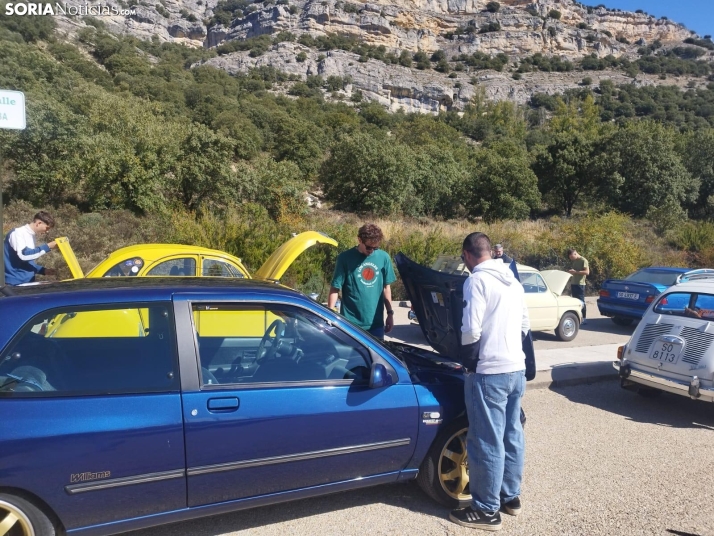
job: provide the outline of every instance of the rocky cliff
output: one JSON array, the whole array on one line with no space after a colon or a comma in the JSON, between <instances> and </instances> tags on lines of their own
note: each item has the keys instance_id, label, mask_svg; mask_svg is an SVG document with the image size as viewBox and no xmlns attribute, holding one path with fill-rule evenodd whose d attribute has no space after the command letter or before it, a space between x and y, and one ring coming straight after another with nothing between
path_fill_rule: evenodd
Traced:
<instances>
[{"instance_id":1,"label":"rocky cliff","mask_svg":"<svg viewBox=\"0 0 714 536\"><path fill-rule=\"evenodd\" d=\"M476 86L482 86L489 97L524 102L536 91L555 93L578 85L586 74L580 72L558 73L528 73L515 81L510 72L520 59L537 53L574 61L589 55L637 58L640 46L658 41L665 47L680 44L693 33L680 24L645 14L589 7L572 0L501 0L497 9L486 0L376 0L370 3L360 3L348 0L270 0L252 4L248 0L161 0L155 4L142 0L111 0L136 12L127 16L101 17L112 32L212 48L251 38L287 32L296 37L306 34L314 38L336 34L349 37L392 54L443 51L444 58L479 53L488 56L507 55L509 63L503 72L470 67L449 76L430 69L421 70L367 58L342 50L321 51L293 42L275 43L262 53L236 52L215 57L208 62L235 74L263 64L303 77L314 75L346 77L350 81L342 93L350 97L357 88L370 100L375 100L394 110L434 112L442 109L460 108L472 98ZM598 72L594 78L609 78L616 82L632 82L634 78L621 72ZM633 81L640 84L662 83L659 78L640 75ZM75 29L81 20L65 20L65 27Z\"/></svg>"}]
</instances>

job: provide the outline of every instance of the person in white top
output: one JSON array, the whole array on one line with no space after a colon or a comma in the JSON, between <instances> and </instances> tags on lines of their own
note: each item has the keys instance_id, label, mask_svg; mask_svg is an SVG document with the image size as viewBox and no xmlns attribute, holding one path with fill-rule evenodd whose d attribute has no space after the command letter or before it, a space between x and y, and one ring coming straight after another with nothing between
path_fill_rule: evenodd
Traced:
<instances>
[{"instance_id":1,"label":"person in white top","mask_svg":"<svg viewBox=\"0 0 714 536\"><path fill-rule=\"evenodd\" d=\"M55 275L55 270L37 265L34 261L57 246L54 241L36 248L34 240L37 234L44 234L55 225L53 217L47 212L41 211L34 216L32 223L13 229L5 237L3 250L4 260L4 273L6 285L18 285L35 281L35 274L48 275Z\"/></svg>"},{"instance_id":2,"label":"person in white top","mask_svg":"<svg viewBox=\"0 0 714 536\"><path fill-rule=\"evenodd\" d=\"M465 377L465 397L469 425L467 445L472 503L469 507L451 512L450 518L459 525L486 530L499 530L501 526L500 511L517 516L521 509L520 497L524 460L524 436L520 418L522 397L525 391L525 355L522 349L522 343L530 328L524 290L506 263L491 257L492 248L488 236L482 233L472 233L464 240L462 258L471 273L464 284L463 293L464 303L461 333L462 341L460 360L467 370Z\"/></svg>"}]
</instances>

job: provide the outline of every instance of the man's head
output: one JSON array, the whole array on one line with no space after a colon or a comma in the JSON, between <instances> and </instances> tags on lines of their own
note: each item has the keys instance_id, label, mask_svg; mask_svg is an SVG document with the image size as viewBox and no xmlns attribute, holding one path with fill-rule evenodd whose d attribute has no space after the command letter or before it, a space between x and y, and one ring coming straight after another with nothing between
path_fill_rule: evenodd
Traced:
<instances>
[{"instance_id":1,"label":"man's head","mask_svg":"<svg viewBox=\"0 0 714 536\"><path fill-rule=\"evenodd\" d=\"M358 229L358 250L363 254L369 256L376 250L380 248L380 244L384 237L380 228L373 224L366 224Z\"/></svg>"},{"instance_id":2,"label":"man's head","mask_svg":"<svg viewBox=\"0 0 714 536\"><path fill-rule=\"evenodd\" d=\"M476 232L468 235L464 240L462 247L462 259L470 271L479 264L492 258L491 255L492 248L490 240L484 233Z\"/></svg>"},{"instance_id":3,"label":"man's head","mask_svg":"<svg viewBox=\"0 0 714 536\"><path fill-rule=\"evenodd\" d=\"M53 217L48 212L44 211L39 211L33 218L33 222L30 224L33 230L37 234L45 233L51 229L55 226L55 222Z\"/></svg>"},{"instance_id":4,"label":"man's head","mask_svg":"<svg viewBox=\"0 0 714 536\"><path fill-rule=\"evenodd\" d=\"M567 254L570 260L575 260L579 258L580 256L577 251L573 248L571 248L567 250Z\"/></svg>"},{"instance_id":5,"label":"man's head","mask_svg":"<svg viewBox=\"0 0 714 536\"><path fill-rule=\"evenodd\" d=\"M496 244L494 247L494 252L495 258L500 258L504 255L504 250L502 244Z\"/></svg>"}]
</instances>

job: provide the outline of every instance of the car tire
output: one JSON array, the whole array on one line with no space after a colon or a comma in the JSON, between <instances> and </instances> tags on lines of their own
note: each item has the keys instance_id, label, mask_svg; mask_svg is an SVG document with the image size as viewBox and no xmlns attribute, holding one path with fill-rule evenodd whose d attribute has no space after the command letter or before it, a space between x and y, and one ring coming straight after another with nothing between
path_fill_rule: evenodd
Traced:
<instances>
[{"instance_id":1,"label":"car tire","mask_svg":"<svg viewBox=\"0 0 714 536\"><path fill-rule=\"evenodd\" d=\"M629 326L633 323L634 319L623 317L612 317L611 319L613 323L619 326L625 327Z\"/></svg>"},{"instance_id":2,"label":"car tire","mask_svg":"<svg viewBox=\"0 0 714 536\"><path fill-rule=\"evenodd\" d=\"M571 341L578 335L580 321L575 313L571 312L566 312L561 318L555 333L558 339L562 341Z\"/></svg>"},{"instance_id":3,"label":"car tire","mask_svg":"<svg viewBox=\"0 0 714 536\"><path fill-rule=\"evenodd\" d=\"M6 520L11 516L15 518L15 522L9 529L8 534L12 536L26 536L33 534L36 536L56 536L56 528L52 521L36 506L25 498L10 494L0 493L0 520Z\"/></svg>"},{"instance_id":4,"label":"car tire","mask_svg":"<svg viewBox=\"0 0 714 536\"><path fill-rule=\"evenodd\" d=\"M468 462L466 448L466 437L468 429L468 420L463 417L445 425L432 444L426 457L423 461L417 477L417 481L422 490L430 497L444 506L451 509L468 506L471 501L471 496L468 490L468 480L464 485L463 478L468 479ZM461 476L450 480L445 476L460 469ZM450 456L446 454L447 449L451 454Z\"/></svg>"}]
</instances>

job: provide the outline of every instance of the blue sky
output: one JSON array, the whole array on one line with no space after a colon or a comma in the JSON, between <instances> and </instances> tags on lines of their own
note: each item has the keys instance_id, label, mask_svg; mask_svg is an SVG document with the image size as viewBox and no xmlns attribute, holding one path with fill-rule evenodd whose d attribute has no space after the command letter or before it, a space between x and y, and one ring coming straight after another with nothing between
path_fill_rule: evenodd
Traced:
<instances>
[{"instance_id":1,"label":"blue sky","mask_svg":"<svg viewBox=\"0 0 714 536\"><path fill-rule=\"evenodd\" d=\"M682 23L689 29L696 31L701 37L708 34L714 36L714 0L592 0L582 2L588 5L597 5L601 3L610 8L617 8L629 11L634 11L641 9L657 17L666 16L671 20Z\"/></svg>"}]
</instances>

